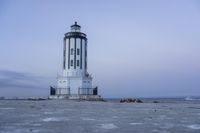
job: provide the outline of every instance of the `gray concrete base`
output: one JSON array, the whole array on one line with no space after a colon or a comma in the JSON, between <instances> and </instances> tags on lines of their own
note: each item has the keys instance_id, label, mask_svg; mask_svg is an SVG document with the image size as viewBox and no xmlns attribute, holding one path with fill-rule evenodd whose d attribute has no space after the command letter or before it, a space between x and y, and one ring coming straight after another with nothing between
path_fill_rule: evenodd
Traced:
<instances>
[{"instance_id":1,"label":"gray concrete base","mask_svg":"<svg viewBox=\"0 0 200 133\"><path fill-rule=\"evenodd\" d=\"M60 95L51 95L50 94L49 99L59 100L57 99L62 99L77 100L81 100L96 101L104 101L103 98L102 99L100 95L66 95L62 94Z\"/></svg>"}]
</instances>

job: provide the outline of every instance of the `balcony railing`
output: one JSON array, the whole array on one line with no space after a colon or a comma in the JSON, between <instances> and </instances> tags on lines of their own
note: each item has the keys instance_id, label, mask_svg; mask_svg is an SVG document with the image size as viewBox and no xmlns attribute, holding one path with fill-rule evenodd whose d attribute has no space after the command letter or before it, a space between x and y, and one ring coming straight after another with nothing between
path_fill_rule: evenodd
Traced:
<instances>
[{"instance_id":1,"label":"balcony railing","mask_svg":"<svg viewBox=\"0 0 200 133\"><path fill-rule=\"evenodd\" d=\"M81 32L69 32L65 34L66 37L75 36L86 37L86 34L85 34Z\"/></svg>"}]
</instances>

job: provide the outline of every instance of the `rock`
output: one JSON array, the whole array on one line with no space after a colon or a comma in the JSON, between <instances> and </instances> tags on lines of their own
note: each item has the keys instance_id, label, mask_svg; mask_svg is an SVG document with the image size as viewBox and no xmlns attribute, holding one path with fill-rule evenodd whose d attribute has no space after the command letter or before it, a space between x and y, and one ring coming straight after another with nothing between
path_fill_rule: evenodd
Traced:
<instances>
[{"instance_id":1,"label":"rock","mask_svg":"<svg viewBox=\"0 0 200 133\"><path fill-rule=\"evenodd\" d=\"M129 98L125 99L120 99L120 103L143 103L143 101L139 99Z\"/></svg>"},{"instance_id":2,"label":"rock","mask_svg":"<svg viewBox=\"0 0 200 133\"><path fill-rule=\"evenodd\" d=\"M143 101L139 99L136 99L136 103L143 103Z\"/></svg>"}]
</instances>

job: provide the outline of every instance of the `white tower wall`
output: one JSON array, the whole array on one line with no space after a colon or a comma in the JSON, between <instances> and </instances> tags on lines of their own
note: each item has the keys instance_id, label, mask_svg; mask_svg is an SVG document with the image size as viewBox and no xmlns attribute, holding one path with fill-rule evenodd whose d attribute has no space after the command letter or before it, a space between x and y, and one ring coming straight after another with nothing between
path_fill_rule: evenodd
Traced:
<instances>
[{"instance_id":1,"label":"white tower wall","mask_svg":"<svg viewBox=\"0 0 200 133\"><path fill-rule=\"evenodd\" d=\"M64 40L64 48L66 48L66 50L64 50L64 54L66 57L64 58L65 68L63 70L63 76L67 76L80 77L85 76L87 73L86 63L87 61L86 52L86 47L87 45L85 39L76 38L72 38ZM76 57L74 57L74 54L76 53ZM76 49L75 48L75 41L76 43ZM71 64L73 61L73 67ZM74 68L74 65L76 65L76 68ZM70 53L73 51L73 54ZM77 54L78 52L79 54L78 56ZM75 49L76 51L75 53Z\"/></svg>"}]
</instances>

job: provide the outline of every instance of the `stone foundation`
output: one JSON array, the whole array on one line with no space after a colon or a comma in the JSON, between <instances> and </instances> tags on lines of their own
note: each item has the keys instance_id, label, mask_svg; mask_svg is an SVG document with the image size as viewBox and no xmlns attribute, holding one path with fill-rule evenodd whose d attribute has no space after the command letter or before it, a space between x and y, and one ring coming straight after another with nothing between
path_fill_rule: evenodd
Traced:
<instances>
[{"instance_id":1,"label":"stone foundation","mask_svg":"<svg viewBox=\"0 0 200 133\"><path fill-rule=\"evenodd\" d=\"M100 95L66 95L62 94L60 95L51 95L50 94L49 99L54 99L54 100L58 99L62 99L77 100L81 100L96 101L104 101L103 98L102 99Z\"/></svg>"}]
</instances>

